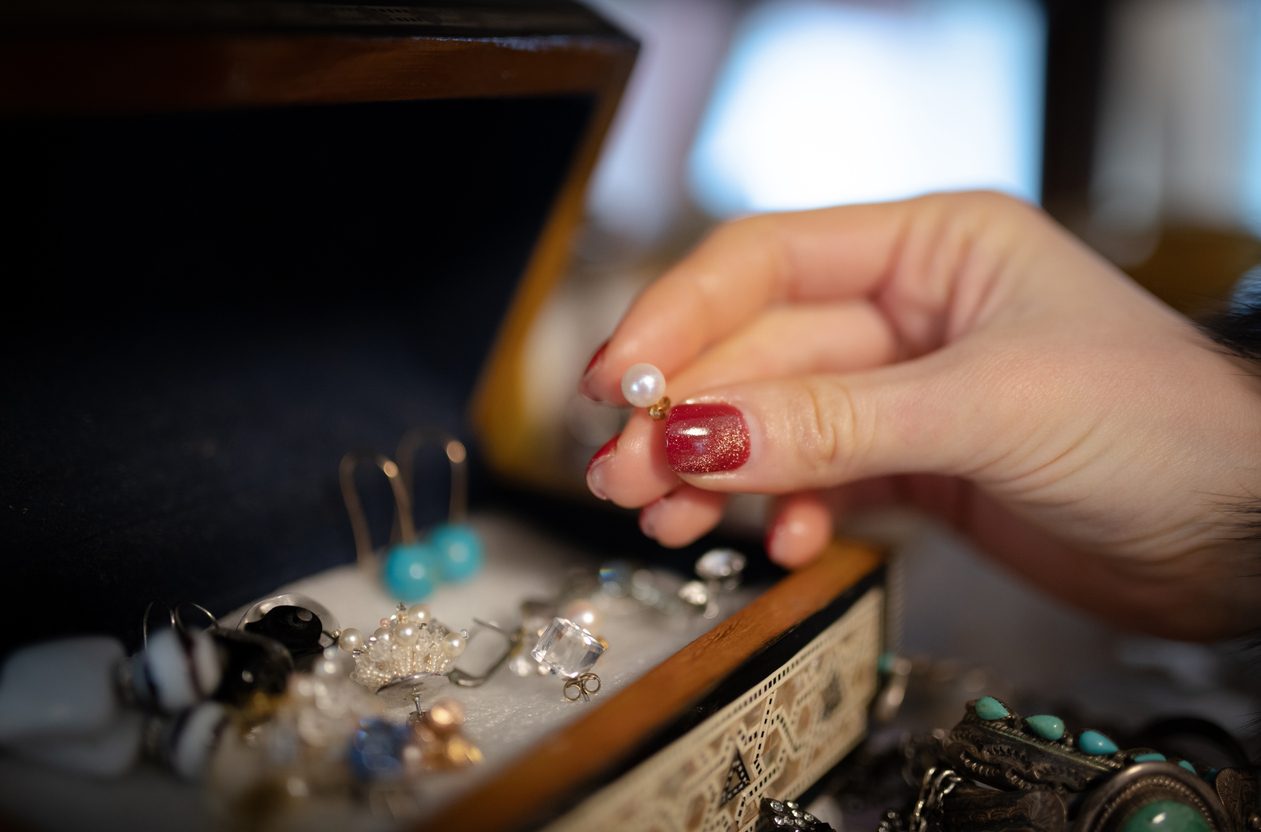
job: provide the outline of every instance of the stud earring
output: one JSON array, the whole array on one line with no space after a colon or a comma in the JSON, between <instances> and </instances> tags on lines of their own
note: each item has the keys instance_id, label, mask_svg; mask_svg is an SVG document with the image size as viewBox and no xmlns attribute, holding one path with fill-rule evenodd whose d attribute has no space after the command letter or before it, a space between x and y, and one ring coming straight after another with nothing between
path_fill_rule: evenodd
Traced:
<instances>
[{"instance_id":1,"label":"stud earring","mask_svg":"<svg viewBox=\"0 0 1261 832\"><path fill-rule=\"evenodd\" d=\"M484 548L479 537L467 522L467 496L468 492L467 449L459 440L443 432L421 428L415 428L405 433L401 439L395 454L405 489L415 505L416 482L413 464L418 450L431 442L440 442L450 467L449 504L447 522L429 530L426 543L437 552L440 579L449 582L462 582L468 580L479 571L484 560ZM401 532L401 524L396 529Z\"/></svg>"},{"instance_id":2,"label":"stud earring","mask_svg":"<svg viewBox=\"0 0 1261 832\"><path fill-rule=\"evenodd\" d=\"M672 402L666 395L666 382L662 371L655 366L647 363L637 363L628 368L621 381L621 391L628 402L635 407L646 408L651 418L657 421L665 420Z\"/></svg>"},{"instance_id":3,"label":"stud earring","mask_svg":"<svg viewBox=\"0 0 1261 832\"><path fill-rule=\"evenodd\" d=\"M410 500L397 464L385 455L350 452L343 456L339 465L339 478L344 501L352 526L358 563L369 569L379 570L387 589L398 599L409 603L421 600L431 594L439 579L439 555L434 548L417 540L413 523ZM382 557L378 557L377 549L373 546L369 526L354 481L355 470L365 461L370 461L386 476L393 494L398 532L398 541L386 547Z\"/></svg>"}]
</instances>

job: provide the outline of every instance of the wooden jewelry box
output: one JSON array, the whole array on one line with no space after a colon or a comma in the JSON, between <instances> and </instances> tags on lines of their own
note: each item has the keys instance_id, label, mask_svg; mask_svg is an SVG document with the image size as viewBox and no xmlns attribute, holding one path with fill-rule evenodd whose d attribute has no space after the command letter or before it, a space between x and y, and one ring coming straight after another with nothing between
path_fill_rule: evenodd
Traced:
<instances>
[{"instance_id":1,"label":"wooden jewelry box","mask_svg":"<svg viewBox=\"0 0 1261 832\"><path fill-rule=\"evenodd\" d=\"M531 516L547 535L567 532L531 495L530 426L518 419L520 345L562 269L587 179L633 63L636 43L592 13L572 3L499 2L472 6L209 2L7 7L0 14L0 128L9 218L1 261L10 286L1 335L12 366L5 376L3 517L11 570L4 599L13 610L35 596L68 613L42 616L39 627L6 627L4 652L40 638L90 631L112 633L136 647L139 613L150 600L194 600L220 615L295 581L354 560L335 463L351 447L390 448L406 428L427 423L461 435L473 401L472 454L488 463L477 480L495 482L474 496ZM680 652L592 702L586 711L423 821L429 828L752 828L761 795L791 799L807 792L864 734L884 632L883 568L872 550L840 543L817 564L782 580ZM630 531L582 502L563 509L605 529L609 557L637 550ZM57 828L56 810L23 818ZM443 493L445 472L417 488Z\"/></svg>"}]
</instances>

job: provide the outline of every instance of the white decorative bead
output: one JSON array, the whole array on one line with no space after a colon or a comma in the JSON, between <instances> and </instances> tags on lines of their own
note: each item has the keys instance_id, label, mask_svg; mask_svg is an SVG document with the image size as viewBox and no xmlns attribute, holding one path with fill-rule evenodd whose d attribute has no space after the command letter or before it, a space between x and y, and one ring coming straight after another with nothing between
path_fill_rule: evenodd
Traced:
<instances>
[{"instance_id":1,"label":"white decorative bead","mask_svg":"<svg viewBox=\"0 0 1261 832\"><path fill-rule=\"evenodd\" d=\"M193 708L184 718L173 723L171 732L166 738L164 753L169 766L183 779L192 780L199 778L204 771L220 735L228 719L228 712L224 706L216 702L205 702Z\"/></svg>"},{"instance_id":2,"label":"white decorative bead","mask_svg":"<svg viewBox=\"0 0 1261 832\"><path fill-rule=\"evenodd\" d=\"M104 731L79 737L18 743L6 749L17 756L71 773L101 777L115 777L126 773L137 763L141 752L144 723L143 715L135 711L121 711Z\"/></svg>"},{"instance_id":3,"label":"white decorative bead","mask_svg":"<svg viewBox=\"0 0 1261 832\"><path fill-rule=\"evenodd\" d=\"M407 614L410 620L418 624L423 624L429 622L432 617L431 612L428 606L423 604L416 604L407 609Z\"/></svg>"},{"instance_id":4,"label":"white decorative bead","mask_svg":"<svg viewBox=\"0 0 1261 832\"><path fill-rule=\"evenodd\" d=\"M388 627L382 627L374 632L373 636L377 643L384 643L388 645L393 641L393 635L391 631Z\"/></svg>"},{"instance_id":5,"label":"white decorative bead","mask_svg":"<svg viewBox=\"0 0 1261 832\"><path fill-rule=\"evenodd\" d=\"M410 624L404 624L396 630L394 637L397 642L402 645L413 645L417 640L420 632L417 626Z\"/></svg>"},{"instance_id":6,"label":"white decorative bead","mask_svg":"<svg viewBox=\"0 0 1261 832\"><path fill-rule=\"evenodd\" d=\"M363 647L364 641L362 633L357 628L347 628L341 631L338 641L338 646L347 652L352 652Z\"/></svg>"},{"instance_id":7,"label":"white decorative bead","mask_svg":"<svg viewBox=\"0 0 1261 832\"><path fill-rule=\"evenodd\" d=\"M451 633L442 641L441 648L444 654L450 658L455 658L462 654L466 645L466 641L464 637L458 634Z\"/></svg>"},{"instance_id":8,"label":"white decorative bead","mask_svg":"<svg viewBox=\"0 0 1261 832\"><path fill-rule=\"evenodd\" d=\"M390 655L390 647L388 643L380 640L370 641L367 651L368 656L374 661L381 662L387 660Z\"/></svg>"},{"instance_id":9,"label":"white decorative bead","mask_svg":"<svg viewBox=\"0 0 1261 832\"><path fill-rule=\"evenodd\" d=\"M30 737L76 736L105 730L114 718L118 708L113 685L115 666L125 656L122 644L113 638L94 636L58 640L25 647L13 653L4 665L0 678L0 745Z\"/></svg>"},{"instance_id":10,"label":"white decorative bead","mask_svg":"<svg viewBox=\"0 0 1261 832\"><path fill-rule=\"evenodd\" d=\"M645 408L657 403L666 393L666 383L663 373L653 365L645 363L638 363L630 367L623 376L621 383L621 389L625 398L632 406Z\"/></svg>"},{"instance_id":11,"label":"white decorative bead","mask_svg":"<svg viewBox=\"0 0 1261 832\"><path fill-rule=\"evenodd\" d=\"M131 659L133 691L143 704L166 713L174 713L209 697L218 685L222 674L222 660L212 636L206 631L198 631L183 635L170 628L150 636L147 647Z\"/></svg>"},{"instance_id":12,"label":"white decorative bead","mask_svg":"<svg viewBox=\"0 0 1261 832\"><path fill-rule=\"evenodd\" d=\"M592 602L584 600L574 600L565 605L559 612L560 617L570 620L584 629L593 632L598 632L602 625L602 615Z\"/></svg>"}]
</instances>

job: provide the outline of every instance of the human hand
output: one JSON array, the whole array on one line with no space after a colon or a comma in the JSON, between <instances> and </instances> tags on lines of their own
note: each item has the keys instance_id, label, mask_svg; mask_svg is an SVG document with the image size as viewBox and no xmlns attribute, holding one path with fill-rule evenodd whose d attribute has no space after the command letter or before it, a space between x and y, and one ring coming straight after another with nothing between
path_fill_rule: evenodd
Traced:
<instances>
[{"instance_id":1,"label":"human hand","mask_svg":"<svg viewBox=\"0 0 1261 832\"><path fill-rule=\"evenodd\" d=\"M650 362L663 370L674 406L664 423L635 410L624 431L592 459L587 480L595 495L641 511L641 529L666 546L686 545L718 523L729 493L779 494L768 528L768 553L789 568L811 560L829 540L836 519L857 508L899 501L925 509L971 537L985 551L1055 596L1128 628L1166 636L1206 640L1261 627L1261 552L1246 538L1242 510L1261 496L1261 383L1185 319L1153 298L1029 205L991 193L933 195L905 202L753 217L724 225L638 297L583 378L580 389L594 400L623 405L620 377L632 363Z\"/></svg>"}]
</instances>

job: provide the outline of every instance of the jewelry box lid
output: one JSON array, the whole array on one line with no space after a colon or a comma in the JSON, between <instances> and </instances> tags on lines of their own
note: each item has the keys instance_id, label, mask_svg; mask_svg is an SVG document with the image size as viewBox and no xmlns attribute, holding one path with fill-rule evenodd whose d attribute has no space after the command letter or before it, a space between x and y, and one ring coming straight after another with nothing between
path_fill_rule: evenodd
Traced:
<instances>
[{"instance_id":1,"label":"jewelry box lid","mask_svg":"<svg viewBox=\"0 0 1261 832\"><path fill-rule=\"evenodd\" d=\"M0 306L0 329L10 369L3 376L1 509L10 573L7 595L55 599L75 614L49 617L40 632L11 632L1 651L33 638L92 629L137 639L136 612L152 599L188 599L224 611L298 577L355 558L338 486L337 461L350 448L391 448L405 429L427 423L468 438L466 412L480 377L509 350L561 271L569 234L581 216L583 188L635 57L635 43L577 3L502 1L465 6L403 2L385 9L361 4L247 3L14 4L0 16L0 71L13 82L0 86L0 142L9 215L0 267L17 289ZM434 492L445 494L447 471L433 466Z\"/></svg>"}]
</instances>

